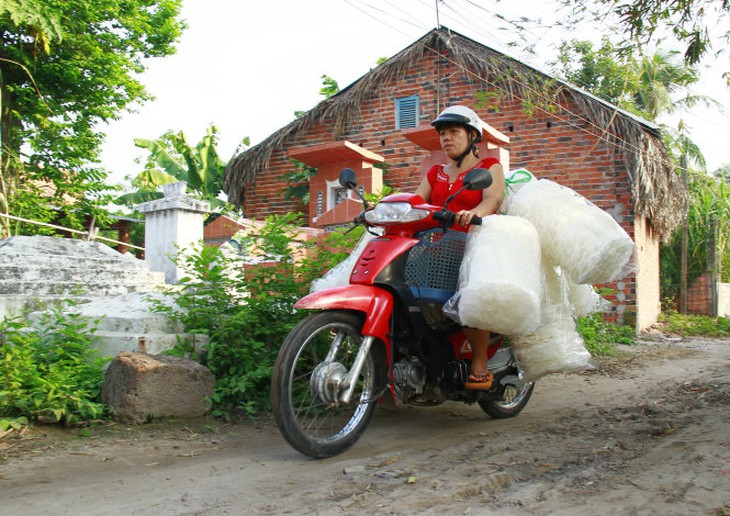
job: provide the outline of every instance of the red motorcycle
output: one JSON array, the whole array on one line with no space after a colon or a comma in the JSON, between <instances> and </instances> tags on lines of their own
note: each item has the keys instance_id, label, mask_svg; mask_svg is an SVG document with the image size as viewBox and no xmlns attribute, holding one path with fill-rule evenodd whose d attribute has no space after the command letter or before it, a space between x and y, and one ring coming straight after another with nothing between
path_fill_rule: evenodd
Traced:
<instances>
[{"instance_id":1,"label":"red motorcycle","mask_svg":"<svg viewBox=\"0 0 730 516\"><path fill-rule=\"evenodd\" d=\"M295 308L317 310L301 321L285 339L274 366L271 395L274 416L281 433L292 446L303 454L317 458L331 457L346 450L359 439L372 417L378 401L382 399L420 405L436 405L448 400L476 403L492 418L514 417L522 411L532 395L534 383L525 382L519 365L501 336L493 336L489 349L489 368L494 375L493 388L487 392L466 390L464 385L469 373L471 350L460 325L444 314L441 308L456 290L466 239L465 232L452 230L455 214L445 209L449 202L466 189L481 190L491 185L492 177L488 170L476 169L467 174L463 187L448 199L443 208L428 204L415 194L395 194L387 196L372 209L363 198L366 210L354 220L372 232L379 227L382 234L371 239L355 262L348 284L309 294L295 303ZM357 192L355 172L346 168L340 175L340 185ZM475 217L471 224L481 224L481 219Z\"/></svg>"}]
</instances>

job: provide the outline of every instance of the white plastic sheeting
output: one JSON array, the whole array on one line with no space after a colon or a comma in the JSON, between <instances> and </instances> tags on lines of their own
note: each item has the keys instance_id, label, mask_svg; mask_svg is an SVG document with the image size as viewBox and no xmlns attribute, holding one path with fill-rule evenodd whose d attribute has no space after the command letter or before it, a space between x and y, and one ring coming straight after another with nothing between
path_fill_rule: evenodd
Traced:
<instances>
[{"instance_id":1,"label":"white plastic sheeting","mask_svg":"<svg viewBox=\"0 0 730 516\"><path fill-rule=\"evenodd\" d=\"M539 239L534 227L526 219L505 215L493 215L484 218L481 226L475 226L470 229L460 273L458 293L447 303L446 312L466 326L512 335L534 331L540 323L541 301L540 257Z\"/></svg>"},{"instance_id":2,"label":"white plastic sheeting","mask_svg":"<svg viewBox=\"0 0 730 516\"><path fill-rule=\"evenodd\" d=\"M570 278L566 278L568 286L568 299L573 308L575 317L583 317L595 313L611 305L599 295L595 290L592 285L583 285L575 284Z\"/></svg>"},{"instance_id":3,"label":"white plastic sheeting","mask_svg":"<svg viewBox=\"0 0 730 516\"><path fill-rule=\"evenodd\" d=\"M544 259L543 264L544 282L542 323L534 333L511 336L512 349L523 370L525 381L534 381L550 373L565 372L584 370L592 367L590 354L585 347L583 340L576 330L573 308L569 298L569 284L562 272Z\"/></svg>"},{"instance_id":4,"label":"white plastic sheeting","mask_svg":"<svg viewBox=\"0 0 730 516\"><path fill-rule=\"evenodd\" d=\"M634 245L630 237L611 216L571 189L545 179L526 183L510 202L509 214L524 217L534 225L540 236L542 253L554 264L558 265L578 284L593 284L614 281L622 275L634 249Z\"/></svg>"},{"instance_id":5,"label":"white plastic sheeting","mask_svg":"<svg viewBox=\"0 0 730 516\"><path fill-rule=\"evenodd\" d=\"M314 280L310 287L310 293L316 292L330 288L348 285L353 268L358 258L372 238L377 236L365 230L356 247L347 258L332 268L320 278Z\"/></svg>"}]
</instances>

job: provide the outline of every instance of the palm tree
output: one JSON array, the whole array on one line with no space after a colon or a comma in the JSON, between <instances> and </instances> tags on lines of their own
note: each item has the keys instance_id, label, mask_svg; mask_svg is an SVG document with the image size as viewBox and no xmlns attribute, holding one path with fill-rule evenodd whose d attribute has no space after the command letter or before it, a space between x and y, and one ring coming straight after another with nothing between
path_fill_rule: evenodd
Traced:
<instances>
[{"instance_id":1,"label":"palm tree","mask_svg":"<svg viewBox=\"0 0 730 516\"><path fill-rule=\"evenodd\" d=\"M672 99L676 92L683 90L697 83L699 79L699 75L696 69L681 62L678 52L674 51L664 52L660 51L648 56L644 56L637 62L634 77L636 82L631 87L634 92L633 96L636 106L651 120L656 120L661 114L670 114L683 107L691 107L699 102L709 100L704 96L688 95L678 100Z\"/></svg>"}]
</instances>

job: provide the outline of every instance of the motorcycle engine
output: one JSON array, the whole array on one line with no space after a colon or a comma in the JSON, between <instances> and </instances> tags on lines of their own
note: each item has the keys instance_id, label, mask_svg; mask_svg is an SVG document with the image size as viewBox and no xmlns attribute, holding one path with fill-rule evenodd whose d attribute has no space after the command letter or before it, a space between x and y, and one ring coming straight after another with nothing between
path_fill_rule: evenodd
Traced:
<instances>
[{"instance_id":1,"label":"motorcycle engine","mask_svg":"<svg viewBox=\"0 0 730 516\"><path fill-rule=\"evenodd\" d=\"M457 392L464 389L464 385L468 377L470 367L468 362L464 361L454 361L447 363L440 384L442 389L447 392Z\"/></svg>"},{"instance_id":2,"label":"motorcycle engine","mask_svg":"<svg viewBox=\"0 0 730 516\"><path fill-rule=\"evenodd\" d=\"M396 386L401 390L405 392L409 391L418 394L422 394L426 381L426 372L425 367L419 358L415 357L401 359L393 365L393 378Z\"/></svg>"}]
</instances>

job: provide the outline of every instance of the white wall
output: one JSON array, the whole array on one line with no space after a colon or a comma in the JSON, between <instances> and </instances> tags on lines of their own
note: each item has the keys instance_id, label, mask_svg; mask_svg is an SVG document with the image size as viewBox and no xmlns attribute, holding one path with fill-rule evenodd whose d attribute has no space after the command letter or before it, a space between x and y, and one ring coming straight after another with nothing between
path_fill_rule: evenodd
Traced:
<instances>
[{"instance_id":1,"label":"white wall","mask_svg":"<svg viewBox=\"0 0 730 516\"><path fill-rule=\"evenodd\" d=\"M652 232L645 218L635 217L634 236L638 269L636 276L636 296L637 302L636 331L639 332L656 323L661 311L659 265L659 240Z\"/></svg>"},{"instance_id":2,"label":"white wall","mask_svg":"<svg viewBox=\"0 0 730 516\"><path fill-rule=\"evenodd\" d=\"M718 316L726 317L730 317L730 283L718 283Z\"/></svg>"}]
</instances>

